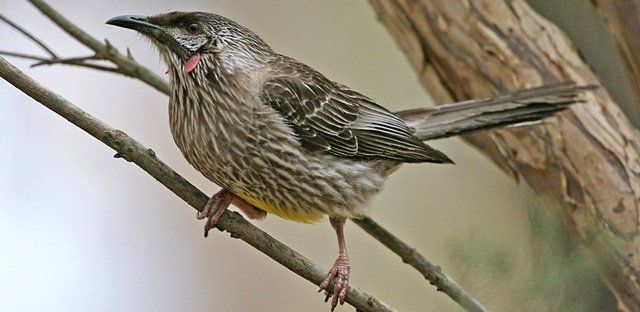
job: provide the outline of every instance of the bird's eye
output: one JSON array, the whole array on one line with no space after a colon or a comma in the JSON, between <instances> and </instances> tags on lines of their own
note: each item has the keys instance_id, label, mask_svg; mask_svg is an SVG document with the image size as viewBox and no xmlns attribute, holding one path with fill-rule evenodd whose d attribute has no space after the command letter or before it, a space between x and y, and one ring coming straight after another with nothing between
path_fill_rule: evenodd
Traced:
<instances>
[{"instance_id":1,"label":"bird's eye","mask_svg":"<svg viewBox=\"0 0 640 312\"><path fill-rule=\"evenodd\" d=\"M192 23L188 25L186 29L187 29L188 32L192 34L196 34L196 33L200 32L201 28L199 24L196 23Z\"/></svg>"}]
</instances>

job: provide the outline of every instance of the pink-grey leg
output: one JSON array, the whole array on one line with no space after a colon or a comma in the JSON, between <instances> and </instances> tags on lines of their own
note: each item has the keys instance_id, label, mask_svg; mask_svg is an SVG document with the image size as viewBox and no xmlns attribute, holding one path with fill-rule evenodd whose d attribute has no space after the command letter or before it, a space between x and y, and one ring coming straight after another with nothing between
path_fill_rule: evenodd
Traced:
<instances>
[{"instance_id":1,"label":"pink-grey leg","mask_svg":"<svg viewBox=\"0 0 640 312\"><path fill-rule=\"evenodd\" d=\"M338 303L343 304L349 287L350 263L347 253L347 249L343 230L346 222L346 218L336 217L337 218L331 217L330 222L336 233L338 241L339 251L339 255L333 266L326 277L320 285L319 291L325 290L326 294L325 301L326 303L332 296L331 311L334 311ZM335 280L333 292L329 292L327 288L332 280Z\"/></svg>"},{"instance_id":2,"label":"pink-grey leg","mask_svg":"<svg viewBox=\"0 0 640 312\"><path fill-rule=\"evenodd\" d=\"M266 218L267 212L256 207L246 201L239 196L235 196L232 200L232 204L240 209L249 219L256 220L262 220Z\"/></svg>"}]
</instances>

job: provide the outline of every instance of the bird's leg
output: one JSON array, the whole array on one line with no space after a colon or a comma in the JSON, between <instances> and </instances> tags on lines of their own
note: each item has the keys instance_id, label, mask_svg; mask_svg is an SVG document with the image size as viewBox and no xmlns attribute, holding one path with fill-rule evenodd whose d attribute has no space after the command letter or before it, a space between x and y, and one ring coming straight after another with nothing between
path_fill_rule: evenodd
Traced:
<instances>
[{"instance_id":1,"label":"bird's leg","mask_svg":"<svg viewBox=\"0 0 640 312\"><path fill-rule=\"evenodd\" d=\"M208 200L204 207L202 212L198 212L196 216L199 220L206 218L208 218L204 231L207 238L209 232L217 223L220 217L228 207L232 204L239 208L249 219L263 219L266 217L267 213L244 200L240 197L229 192L224 189L221 189Z\"/></svg>"},{"instance_id":2,"label":"bird's leg","mask_svg":"<svg viewBox=\"0 0 640 312\"><path fill-rule=\"evenodd\" d=\"M350 263L348 257L343 228L346 222L346 218L340 217L330 217L330 222L336 233L338 241L339 251L339 255L333 266L326 277L320 285L319 291L324 290L326 291L325 303L332 296L331 309L333 312L339 301L341 305L345 303L344 302L349 286ZM335 278L334 288L332 293L327 290L329 283Z\"/></svg>"},{"instance_id":3,"label":"bird's leg","mask_svg":"<svg viewBox=\"0 0 640 312\"><path fill-rule=\"evenodd\" d=\"M209 232L217 223L220 217L229 206L235 196L231 193L225 190L226 189L222 189L216 193L208 200L203 209L202 212L198 212L196 217L200 220L206 218L208 218L205 225L204 232L204 236L207 237Z\"/></svg>"},{"instance_id":4,"label":"bird's leg","mask_svg":"<svg viewBox=\"0 0 640 312\"><path fill-rule=\"evenodd\" d=\"M256 220L261 220L267 217L267 212L256 207L238 196L234 196L232 200L232 204L240 209L249 219Z\"/></svg>"}]
</instances>

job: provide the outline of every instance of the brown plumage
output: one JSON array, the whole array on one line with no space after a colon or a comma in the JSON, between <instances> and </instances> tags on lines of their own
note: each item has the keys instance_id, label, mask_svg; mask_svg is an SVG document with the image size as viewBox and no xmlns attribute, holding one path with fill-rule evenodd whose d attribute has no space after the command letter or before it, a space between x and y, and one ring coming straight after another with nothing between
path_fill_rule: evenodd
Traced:
<instances>
[{"instance_id":1,"label":"brown plumage","mask_svg":"<svg viewBox=\"0 0 640 312\"><path fill-rule=\"evenodd\" d=\"M576 92L581 89L570 83L523 91L491 99L459 103L427 109L412 110L396 115L362 94L331 80L308 66L275 52L253 32L228 19L215 14L175 12L151 17L123 16L111 19L107 23L136 30L148 37L157 47L168 68L172 87L169 106L170 126L175 141L189 163L223 189L211 198L200 217L208 217L204 235L231 202L251 217L264 217L267 212L298 222L315 222L327 214L338 235L339 256L320 289L327 289L329 282L335 279L334 291L326 296L333 296L332 309L345 298L348 287L349 265L343 233L345 219L363 217L366 202L380 190L386 177L403 163L411 162L452 163L447 156L425 144L424 140L538 120L562 110L575 101Z\"/></svg>"}]
</instances>

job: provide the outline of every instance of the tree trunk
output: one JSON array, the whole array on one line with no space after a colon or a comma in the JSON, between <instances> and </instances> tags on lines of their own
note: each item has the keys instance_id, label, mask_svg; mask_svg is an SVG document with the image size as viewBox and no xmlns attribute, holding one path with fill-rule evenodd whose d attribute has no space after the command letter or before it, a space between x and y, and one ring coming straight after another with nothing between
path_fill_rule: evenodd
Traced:
<instances>
[{"instance_id":1,"label":"tree trunk","mask_svg":"<svg viewBox=\"0 0 640 312\"><path fill-rule=\"evenodd\" d=\"M609 31L617 43L632 90L635 97L636 110L640 114L640 0L589 0L593 5L604 18Z\"/></svg>"},{"instance_id":2,"label":"tree trunk","mask_svg":"<svg viewBox=\"0 0 640 312\"><path fill-rule=\"evenodd\" d=\"M596 261L602 278L615 295L622 310L640 311L640 266L638 197L640 193L640 136L603 88L584 95L585 103L576 105L559 117L549 119L542 125L492 131L464 137L515 179L522 177L539 195L549 200L570 236ZM500 91L514 90L569 80L584 84L599 84L598 79L581 59L571 43L558 28L538 15L522 0L370 0L381 22L386 26L410 61L420 80L438 103L490 96Z\"/></svg>"}]
</instances>

